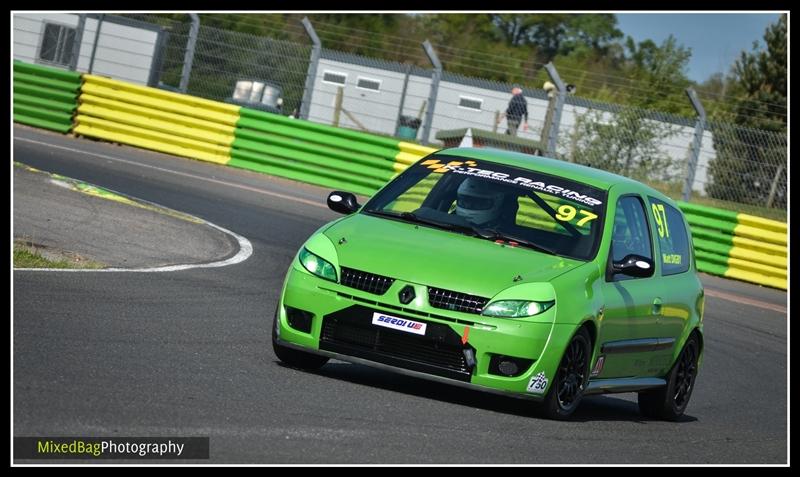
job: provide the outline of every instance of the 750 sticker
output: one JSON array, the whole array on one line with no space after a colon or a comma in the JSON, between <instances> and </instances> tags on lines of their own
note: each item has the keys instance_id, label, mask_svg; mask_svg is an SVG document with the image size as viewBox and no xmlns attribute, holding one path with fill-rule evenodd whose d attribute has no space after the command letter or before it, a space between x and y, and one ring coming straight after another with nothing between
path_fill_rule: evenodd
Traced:
<instances>
[{"instance_id":1,"label":"750 sticker","mask_svg":"<svg viewBox=\"0 0 800 477\"><path fill-rule=\"evenodd\" d=\"M534 394L542 394L546 388L548 383L548 380L544 372L541 372L531 378L527 387L527 391Z\"/></svg>"}]
</instances>

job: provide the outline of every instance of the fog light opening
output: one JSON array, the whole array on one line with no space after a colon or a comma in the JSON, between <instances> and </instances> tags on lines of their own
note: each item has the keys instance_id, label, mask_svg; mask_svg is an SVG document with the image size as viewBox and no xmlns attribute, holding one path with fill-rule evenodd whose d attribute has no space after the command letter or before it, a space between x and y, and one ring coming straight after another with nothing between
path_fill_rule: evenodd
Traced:
<instances>
[{"instance_id":1,"label":"fog light opening","mask_svg":"<svg viewBox=\"0 0 800 477\"><path fill-rule=\"evenodd\" d=\"M313 314L307 311L287 306L285 307L288 325L295 330L307 333L310 333L312 324Z\"/></svg>"},{"instance_id":2,"label":"fog light opening","mask_svg":"<svg viewBox=\"0 0 800 477\"><path fill-rule=\"evenodd\" d=\"M492 355L490 361L488 372L491 374L504 377L517 377L525 373L530 368L534 361L531 359L520 358L503 355Z\"/></svg>"},{"instance_id":3,"label":"fog light opening","mask_svg":"<svg viewBox=\"0 0 800 477\"><path fill-rule=\"evenodd\" d=\"M507 376L513 376L517 374L519 370L518 366L514 361L502 359L499 364L498 368L501 373Z\"/></svg>"}]
</instances>

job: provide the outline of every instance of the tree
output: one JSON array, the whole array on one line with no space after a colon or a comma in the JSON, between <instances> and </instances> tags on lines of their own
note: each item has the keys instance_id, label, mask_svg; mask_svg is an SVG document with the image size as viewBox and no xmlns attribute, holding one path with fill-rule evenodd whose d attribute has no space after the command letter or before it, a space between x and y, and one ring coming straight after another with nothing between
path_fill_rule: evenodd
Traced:
<instances>
[{"instance_id":1,"label":"tree","mask_svg":"<svg viewBox=\"0 0 800 477\"><path fill-rule=\"evenodd\" d=\"M629 103L642 108L663 111L668 113L689 115L693 114L690 104L686 101L684 91L690 84L687 74L688 63L691 56L691 49L678 45L676 39L671 35L659 45L648 39L636 44L631 36L627 38L626 45L628 52L628 67L629 77L633 79L631 87L636 89Z\"/></svg>"},{"instance_id":2,"label":"tree","mask_svg":"<svg viewBox=\"0 0 800 477\"><path fill-rule=\"evenodd\" d=\"M742 52L732 68L734 85L739 94L734 110L734 126L717 124L713 129L713 139L716 156L709 166L710 182L706 191L711 197L751 204L778 207L786 207L786 167L788 155L786 136L787 119L786 94L788 76L787 71L787 23L785 13L778 21L767 28L764 37L766 49L755 43L751 52Z\"/></svg>"},{"instance_id":3,"label":"tree","mask_svg":"<svg viewBox=\"0 0 800 477\"><path fill-rule=\"evenodd\" d=\"M508 46L521 47L532 47L537 61L542 64L552 61L558 55L569 55L573 50L581 48L602 51L614 41L622 37L622 32L616 28L616 16L612 14L500 14L492 15L492 21L497 28L499 36Z\"/></svg>"},{"instance_id":4,"label":"tree","mask_svg":"<svg viewBox=\"0 0 800 477\"><path fill-rule=\"evenodd\" d=\"M661 148L661 142L675 132L670 124L647 118L642 111L634 108L627 108L615 113L609 113L597 110L590 111L578 117L570 138L572 151L571 161L644 181L669 181L674 179L676 174L674 160Z\"/></svg>"}]
</instances>

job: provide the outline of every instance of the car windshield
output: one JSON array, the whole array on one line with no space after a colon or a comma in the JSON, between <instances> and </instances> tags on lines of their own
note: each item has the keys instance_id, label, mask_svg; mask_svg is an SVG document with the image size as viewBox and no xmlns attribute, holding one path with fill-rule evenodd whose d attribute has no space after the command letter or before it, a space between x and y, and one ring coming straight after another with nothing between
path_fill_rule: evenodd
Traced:
<instances>
[{"instance_id":1,"label":"car windshield","mask_svg":"<svg viewBox=\"0 0 800 477\"><path fill-rule=\"evenodd\" d=\"M526 247L541 252L589 261L596 255L605 212L606 191L562 177L499 164L481 159L471 159L440 155L434 155L410 167L372 198L363 208L364 213L443 229L513 246Z\"/></svg>"}]
</instances>

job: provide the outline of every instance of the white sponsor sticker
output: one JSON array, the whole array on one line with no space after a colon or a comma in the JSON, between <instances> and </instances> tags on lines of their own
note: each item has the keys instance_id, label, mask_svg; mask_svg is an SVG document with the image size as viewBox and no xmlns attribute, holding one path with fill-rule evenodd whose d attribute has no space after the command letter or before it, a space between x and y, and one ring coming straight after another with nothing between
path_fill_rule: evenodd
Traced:
<instances>
[{"instance_id":1,"label":"white sponsor sticker","mask_svg":"<svg viewBox=\"0 0 800 477\"><path fill-rule=\"evenodd\" d=\"M397 330L421 335L425 335L427 324L413 321L407 319L390 316L382 313L373 312L372 324Z\"/></svg>"},{"instance_id":2,"label":"white sponsor sticker","mask_svg":"<svg viewBox=\"0 0 800 477\"><path fill-rule=\"evenodd\" d=\"M542 394L546 388L548 383L548 380L544 372L541 372L531 378L527 387L527 391L534 394Z\"/></svg>"}]
</instances>

